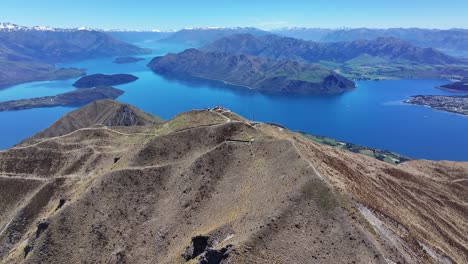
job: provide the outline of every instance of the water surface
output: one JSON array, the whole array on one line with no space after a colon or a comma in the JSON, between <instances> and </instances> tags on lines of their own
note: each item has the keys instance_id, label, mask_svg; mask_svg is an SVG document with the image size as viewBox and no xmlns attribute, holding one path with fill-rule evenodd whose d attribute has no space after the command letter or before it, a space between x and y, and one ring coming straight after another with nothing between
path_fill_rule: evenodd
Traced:
<instances>
[{"instance_id":1,"label":"water surface","mask_svg":"<svg viewBox=\"0 0 468 264\"><path fill-rule=\"evenodd\" d=\"M219 105L230 109L250 119L266 122L275 122L286 126L292 130L300 130L314 134L323 135L367 146L386 149L415 158L458 160L468 160L468 140L465 135L468 130L468 118L458 115L435 110L426 107L403 104L402 101L412 95L427 94L453 95L458 93L437 89L435 87L447 82L443 80L419 80L359 81L355 90L334 96L296 96L264 94L248 90L224 88L205 83L190 83L166 79L149 71L145 65L153 56L171 51L180 51L185 47L161 46L155 50L155 54L142 56L148 60L130 64L113 64L113 58L98 59L58 65L85 68L91 73L131 73L141 78L133 83L117 86L126 92L118 100L135 106L167 120L182 111L207 108ZM0 112L0 121L2 125L0 148L7 148L48 126L56 119L74 108L56 107L9 112ZM8 89L0 90L0 101L57 94L73 90L72 84L75 80L36 82L14 86Z\"/></svg>"}]
</instances>

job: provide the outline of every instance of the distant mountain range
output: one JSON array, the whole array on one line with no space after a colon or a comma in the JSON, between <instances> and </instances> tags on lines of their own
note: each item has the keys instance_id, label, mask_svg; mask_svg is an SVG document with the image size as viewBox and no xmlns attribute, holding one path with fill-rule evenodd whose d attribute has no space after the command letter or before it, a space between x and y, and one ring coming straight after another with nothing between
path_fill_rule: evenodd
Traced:
<instances>
[{"instance_id":1,"label":"distant mountain range","mask_svg":"<svg viewBox=\"0 0 468 264\"><path fill-rule=\"evenodd\" d=\"M361 40L367 39L368 40L383 37L395 37L407 41L412 44L421 47L429 47L443 50L464 51L468 51L468 30L464 29L449 29L445 30L435 29L407 28L373 29L366 28L344 29L332 29L310 28L286 28L271 31L273 33L285 36L323 42L335 42Z\"/></svg>"},{"instance_id":2,"label":"distant mountain range","mask_svg":"<svg viewBox=\"0 0 468 264\"><path fill-rule=\"evenodd\" d=\"M460 63L460 60L433 49L429 48L421 48L414 46L409 43L396 38L379 38L372 40L360 40L349 42L344 42L322 43L286 37L281 37L276 35L256 36L248 34L239 34L226 37L216 41L204 47L203 50L215 51L231 53L241 53L277 59L294 59L309 62L329 61L340 62L345 62L365 54L375 57L385 57L392 60L403 59L419 63L438 64L451 64Z\"/></svg>"},{"instance_id":3,"label":"distant mountain range","mask_svg":"<svg viewBox=\"0 0 468 264\"><path fill-rule=\"evenodd\" d=\"M302 64L296 61L276 60L242 54L238 55L225 53L209 52L203 52L196 49L189 49L177 54L169 54L165 56L154 58L148 65L154 72L168 76L183 79L190 77L201 78L222 82L238 86L244 86L248 88L266 92L273 92L303 94L328 94L339 93L354 88L355 84L351 81L330 70L311 64Z\"/></svg>"},{"instance_id":4,"label":"distant mountain range","mask_svg":"<svg viewBox=\"0 0 468 264\"><path fill-rule=\"evenodd\" d=\"M289 37L320 42L349 42L357 40L370 40L382 37L386 38L390 37L402 39L416 46L424 48L434 48L451 53L463 52L468 53L468 29L449 29L445 30L437 29L405 28L376 29L362 28L347 29L347 28L336 29L318 28L286 28L267 31L251 27L243 28L242 27L234 28L204 27L206 28L187 28L176 31L165 31L155 30L151 31L137 30L108 30L104 31L121 40L132 43L141 42L146 40L156 41L163 40L163 42L175 43L188 45L194 47L198 47L229 35L238 34L248 34L259 35L274 34Z\"/></svg>"},{"instance_id":5,"label":"distant mountain range","mask_svg":"<svg viewBox=\"0 0 468 264\"><path fill-rule=\"evenodd\" d=\"M0 25L0 85L6 85L37 80L46 80L81 76L84 72L82 70L72 69L61 70L55 68L54 63L79 60L101 57L148 53L150 51L121 41L114 38L103 32L81 28L75 29L62 29L43 27L27 27L19 26L12 24L4 23Z\"/></svg>"},{"instance_id":6,"label":"distant mountain range","mask_svg":"<svg viewBox=\"0 0 468 264\"><path fill-rule=\"evenodd\" d=\"M0 30L0 43L1 47L22 55L31 59L53 63L101 57L148 53L151 51L143 49L116 39L102 32L91 30L70 29L64 30L60 29L42 30L37 30L33 28L18 30Z\"/></svg>"},{"instance_id":7,"label":"distant mountain range","mask_svg":"<svg viewBox=\"0 0 468 264\"><path fill-rule=\"evenodd\" d=\"M350 42L342 42L322 43L272 35L256 36L249 34L238 34L225 37L203 47L202 50L238 54L244 54L282 60L295 60L308 63L319 63L332 69L338 70L356 78L364 76L373 77L436 77L446 73L447 65L466 65L466 61L450 56L431 48L419 48L405 41L395 38L379 38L371 40L358 40ZM407 74L413 76L401 76Z\"/></svg>"},{"instance_id":8,"label":"distant mountain range","mask_svg":"<svg viewBox=\"0 0 468 264\"><path fill-rule=\"evenodd\" d=\"M266 35L271 33L256 28L248 27L245 28L241 27L235 28L188 28L180 30L161 40L161 42L171 43L175 43L188 45L194 47L199 47L224 37L236 34Z\"/></svg>"}]
</instances>

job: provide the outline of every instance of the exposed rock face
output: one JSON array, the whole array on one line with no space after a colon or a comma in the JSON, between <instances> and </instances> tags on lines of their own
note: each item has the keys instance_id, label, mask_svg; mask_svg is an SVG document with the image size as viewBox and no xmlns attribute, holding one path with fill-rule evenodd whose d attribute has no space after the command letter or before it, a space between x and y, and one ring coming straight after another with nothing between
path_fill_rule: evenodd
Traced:
<instances>
[{"instance_id":1,"label":"exposed rock face","mask_svg":"<svg viewBox=\"0 0 468 264\"><path fill-rule=\"evenodd\" d=\"M99 74L88 75L83 77L76 81L73 85L78 88L90 88L100 86L112 86L124 84L132 82L138 80L138 77L130 74L115 74L111 75Z\"/></svg>"},{"instance_id":2,"label":"exposed rock face","mask_svg":"<svg viewBox=\"0 0 468 264\"><path fill-rule=\"evenodd\" d=\"M452 162L412 161L396 166L361 155L317 144L294 132L275 126L251 122L222 108L182 113L170 121L145 126L115 127L92 126L58 137L42 136L0 153L0 263L301 263L436 263L440 261L467 263L467 207L466 203L468 163ZM77 118L75 126L94 123L90 120L108 120L101 117L100 105L94 103L80 110L89 115L72 115ZM43 230L25 256L25 243L36 236L37 222L47 218L48 228ZM202 240L192 245L193 236L202 236ZM61 199L68 201L57 209Z\"/></svg>"},{"instance_id":3,"label":"exposed rock face","mask_svg":"<svg viewBox=\"0 0 468 264\"><path fill-rule=\"evenodd\" d=\"M227 259L229 256L229 251L232 246L233 245L229 245L219 250L211 249L206 250L203 254L202 253L197 263L198 264L218 264L223 263L223 260Z\"/></svg>"},{"instance_id":4,"label":"exposed rock face","mask_svg":"<svg viewBox=\"0 0 468 264\"><path fill-rule=\"evenodd\" d=\"M196 258L212 246L212 244L209 244L209 237L207 236L194 236L196 237L192 237L192 241L190 246L184 251L182 255L186 261Z\"/></svg>"}]
</instances>

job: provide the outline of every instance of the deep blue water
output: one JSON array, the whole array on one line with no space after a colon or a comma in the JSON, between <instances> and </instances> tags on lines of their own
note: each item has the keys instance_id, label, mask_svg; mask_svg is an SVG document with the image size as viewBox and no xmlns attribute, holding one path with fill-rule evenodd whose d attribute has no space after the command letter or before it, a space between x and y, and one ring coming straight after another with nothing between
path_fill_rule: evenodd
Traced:
<instances>
[{"instance_id":1,"label":"deep blue water","mask_svg":"<svg viewBox=\"0 0 468 264\"><path fill-rule=\"evenodd\" d=\"M423 94L458 94L453 92L436 89L435 87L447 82L443 80L420 80L362 81L358 82L358 88L350 92L334 96L289 96L264 94L247 90L222 88L206 84L194 84L168 80L149 71L145 64L156 54L164 54L169 51L178 51L184 47L158 47L153 55L143 56L148 60L132 64L112 64L113 58L100 59L63 64L58 66L71 66L89 69L87 73L131 73L141 78L135 82L117 87L126 92L117 100L135 105L143 110L167 119L182 111L212 107L218 105L228 108L248 118L259 121L280 123L293 130L299 130L377 148L386 149L415 158L458 160L468 161L468 118L458 115L430 109L426 107L403 104L401 101L412 95ZM0 112L1 135L0 140L0 148L4 149L45 128L62 115L74 108L55 107L11 112ZM71 84L76 80L37 82L19 85L0 91L0 101L56 94L72 90Z\"/></svg>"}]
</instances>

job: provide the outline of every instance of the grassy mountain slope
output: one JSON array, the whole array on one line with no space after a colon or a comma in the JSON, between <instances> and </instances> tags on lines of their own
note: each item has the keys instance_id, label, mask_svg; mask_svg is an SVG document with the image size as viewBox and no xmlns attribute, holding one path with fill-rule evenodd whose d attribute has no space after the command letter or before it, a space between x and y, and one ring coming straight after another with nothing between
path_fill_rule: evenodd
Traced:
<instances>
[{"instance_id":1,"label":"grassy mountain slope","mask_svg":"<svg viewBox=\"0 0 468 264\"><path fill-rule=\"evenodd\" d=\"M113 100L97 100L81 108L67 114L58 120L49 127L33 136L34 139L49 137L59 136L67 134L76 130L96 125L111 126L143 126L157 123L162 121L161 119L152 115L146 113L130 105L120 103Z\"/></svg>"},{"instance_id":2,"label":"grassy mountain slope","mask_svg":"<svg viewBox=\"0 0 468 264\"><path fill-rule=\"evenodd\" d=\"M304 94L328 94L339 93L355 87L353 82L331 71L321 67L307 64L302 64L295 61L284 61L274 60L246 55L236 55L224 53L202 52L196 49L188 49L183 52L154 58L148 65L154 72L166 75L178 77L185 77L190 76L222 81L231 84L239 86L243 86L261 91L274 92Z\"/></svg>"},{"instance_id":3,"label":"grassy mountain slope","mask_svg":"<svg viewBox=\"0 0 468 264\"><path fill-rule=\"evenodd\" d=\"M0 187L10 191L10 185L23 186L14 196L1 200L0 231L0 263L122 262L139 263L195 263L199 258L210 259L212 263L386 263L390 261L404 263L435 263L448 260L458 263L467 262L466 187L468 163L420 161L411 161L398 166L382 162L369 157L318 144L284 128L249 121L221 108L183 113L166 122L148 126L118 127L92 127L78 130L63 136L23 142L20 146L0 152Z\"/></svg>"},{"instance_id":4,"label":"grassy mountain slope","mask_svg":"<svg viewBox=\"0 0 468 264\"><path fill-rule=\"evenodd\" d=\"M335 69L353 78L395 77L418 78L439 77L443 75L453 75L468 74L468 67L465 61L447 55L431 48L420 48L412 45L407 42L394 38L379 38L372 40L358 40L351 42L342 42L322 43L272 35L262 36L255 36L247 34L241 34L225 37L205 46L201 50L241 54L247 54L275 59L294 60L310 63L319 63L331 69Z\"/></svg>"}]
</instances>

